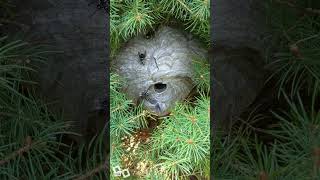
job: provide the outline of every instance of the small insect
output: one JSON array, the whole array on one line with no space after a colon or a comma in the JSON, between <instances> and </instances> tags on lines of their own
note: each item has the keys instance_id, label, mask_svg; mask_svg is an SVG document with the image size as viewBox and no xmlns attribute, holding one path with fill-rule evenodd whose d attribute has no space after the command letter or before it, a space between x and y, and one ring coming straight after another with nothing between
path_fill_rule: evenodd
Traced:
<instances>
[{"instance_id":1,"label":"small insect","mask_svg":"<svg viewBox=\"0 0 320 180\"><path fill-rule=\"evenodd\" d=\"M151 103L152 104L156 104L157 102L158 101L153 98L151 98L149 92L147 91L149 90L145 91L140 94L140 98L143 100L145 100Z\"/></svg>"},{"instance_id":2,"label":"small insect","mask_svg":"<svg viewBox=\"0 0 320 180\"><path fill-rule=\"evenodd\" d=\"M109 4L107 0L100 0L98 5L97 6L98 9L103 9L107 12L108 12L108 8L109 8L108 4Z\"/></svg>"},{"instance_id":3,"label":"small insect","mask_svg":"<svg viewBox=\"0 0 320 180\"><path fill-rule=\"evenodd\" d=\"M151 30L149 31L145 34L145 38L148 39L150 39L154 36L155 32Z\"/></svg>"},{"instance_id":4,"label":"small insect","mask_svg":"<svg viewBox=\"0 0 320 180\"><path fill-rule=\"evenodd\" d=\"M138 52L139 60L142 65L146 64L145 63L146 51L143 52L145 53L142 53Z\"/></svg>"},{"instance_id":5,"label":"small insect","mask_svg":"<svg viewBox=\"0 0 320 180\"><path fill-rule=\"evenodd\" d=\"M104 9L106 12L107 14L109 11L109 4L108 0L99 0L98 4L96 5L97 9L97 10L93 12L90 16L91 17L99 10ZM97 1L93 1L89 3L88 6L90 6L96 2Z\"/></svg>"}]
</instances>

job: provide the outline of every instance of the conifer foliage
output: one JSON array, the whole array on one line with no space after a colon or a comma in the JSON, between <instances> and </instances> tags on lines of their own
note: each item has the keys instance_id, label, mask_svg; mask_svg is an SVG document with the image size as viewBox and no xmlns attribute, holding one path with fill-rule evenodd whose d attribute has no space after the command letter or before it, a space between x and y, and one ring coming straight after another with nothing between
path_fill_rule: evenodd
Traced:
<instances>
[{"instance_id":1,"label":"conifer foliage","mask_svg":"<svg viewBox=\"0 0 320 180\"><path fill-rule=\"evenodd\" d=\"M210 108L209 91L210 87L209 78L209 66L205 60L195 59L194 64L195 74L193 78L196 83L195 88L197 92L196 98L188 101L177 104L169 116L163 117L157 117L141 108L136 106L126 99L125 95L121 93L121 78L112 72L111 77L110 93L111 110L111 121L110 125L111 135L111 169L118 167L123 170L129 170L132 179L189 179L191 176L208 179L210 172L209 164L210 150L210 120L209 116ZM111 0L110 15L111 19L110 24L112 56L116 54L119 47L131 38L139 34L149 32L153 30L159 25L169 25L174 21L182 25L182 28L200 38L205 46L209 44L209 15L210 13L208 0L162 0L158 1L152 0L122 0L124 1ZM111 170L111 179L119 179L123 178Z\"/></svg>"},{"instance_id":2,"label":"conifer foliage","mask_svg":"<svg viewBox=\"0 0 320 180\"><path fill-rule=\"evenodd\" d=\"M110 130L111 140L111 169L118 166L122 169L126 169L130 172L132 177L138 179L187 179L192 175L204 178L208 178L210 173L209 163L210 147L210 120L209 116L210 112L209 87L209 72L203 72L204 68L195 68L196 73L201 79L197 85L199 94L194 102L186 102L178 104L169 116L161 118L157 117L142 109L133 105L120 90L121 86L121 78L115 74L111 74L111 116ZM114 172L112 171L112 179L118 179ZM209 66L203 63L203 67ZM151 124L157 124L156 128Z\"/></svg>"},{"instance_id":3,"label":"conifer foliage","mask_svg":"<svg viewBox=\"0 0 320 180\"><path fill-rule=\"evenodd\" d=\"M126 97L118 91L113 91L116 87L117 76L112 73L111 80L111 101L115 101L111 108L111 145L112 149L111 154L111 167L119 166L123 169L128 169L132 175L139 179L152 179L157 176L160 179L186 179L193 174L200 177L209 177L209 161L210 143L209 139L210 133L210 120L209 116L210 112L210 103L208 94L200 94L194 103L189 102L178 104L168 117L161 118L157 118L147 112L135 107L131 105L130 101L123 99L119 102L115 102ZM159 125L155 127L150 127L153 121L158 121Z\"/></svg>"},{"instance_id":4,"label":"conifer foliage","mask_svg":"<svg viewBox=\"0 0 320 180\"><path fill-rule=\"evenodd\" d=\"M110 113L111 117L110 130L111 139L110 150L111 179L123 179L123 175L114 174L113 168L117 167L130 173L130 179L188 179L192 178L205 179L212 177L216 179L259 179L263 180L274 179L288 180L297 179L320 179L320 125L319 104L320 96L319 55L320 3L316 0L294 1L278 0L267 0L266 7L269 11L269 18L273 48L268 60L271 81L275 80L280 105L268 112L257 112L258 108L249 114L246 119L240 119L229 133L216 132L210 144L209 103L210 90L209 65L199 60L194 61L195 74L194 79L196 92L195 97L176 105L169 116L159 118L134 105L121 91L122 79L114 73L110 73ZM0 41L0 179L107 179L107 156L105 146L103 146L103 134L99 134L88 143L80 145L66 143L62 140L66 134L75 134L69 131L71 124L58 114L53 114L34 92L35 82L31 81L30 75L37 71L32 62L45 62L47 52L46 47L30 44L1 34ZM205 44L209 45L209 0L110 0L110 24L112 55L128 40L140 33L145 33L159 25L170 24L173 18L182 24L184 29L199 37ZM12 4L5 0L0 0L1 16L7 18L12 17ZM10 19L1 19L1 24L10 23ZM265 125L265 120L272 123Z\"/></svg>"},{"instance_id":5,"label":"conifer foliage","mask_svg":"<svg viewBox=\"0 0 320 180\"><path fill-rule=\"evenodd\" d=\"M29 42L19 36L15 36L14 32L6 32L6 28L1 27L14 26L20 27L21 24L15 21L15 2L8 0L0 0L0 24L0 101L0 180L27 179L41 179L45 180L60 179L85 179L89 178L98 179L106 179L107 170L106 152L102 142L103 138L102 134L97 135L87 144L82 145L62 142L65 136L70 135L79 136L70 130L74 128L60 113L54 113L50 112L48 106L36 93L37 84L32 77L37 76L38 65L46 62L48 56L54 53L59 53L53 51L53 47L35 44Z\"/></svg>"},{"instance_id":6,"label":"conifer foliage","mask_svg":"<svg viewBox=\"0 0 320 180\"><path fill-rule=\"evenodd\" d=\"M277 179L281 180L320 179L319 142L319 97L320 93L319 88L319 52L320 33L319 35L320 3L316 0L311 0L301 1L271 0L265 2L270 30L269 37L273 46L269 50L267 61L270 72L270 77L268 81L276 82L273 87L276 92L274 103L271 107L255 107L246 115L247 119L239 119L238 123L234 124L231 132L227 134L218 131L211 146L213 152L211 156L213 172L212 177L219 179L258 179L262 180ZM263 112L258 110L263 108Z\"/></svg>"},{"instance_id":7,"label":"conifer foliage","mask_svg":"<svg viewBox=\"0 0 320 180\"><path fill-rule=\"evenodd\" d=\"M209 32L210 4L210 0L110 0L110 26L112 55L114 55L116 51L121 45L124 42L130 38L140 33L145 33L150 30L155 28L157 25L169 23L170 19L176 19L183 23L185 27L185 29L197 35L208 45L210 41Z\"/></svg>"},{"instance_id":8,"label":"conifer foliage","mask_svg":"<svg viewBox=\"0 0 320 180\"><path fill-rule=\"evenodd\" d=\"M46 104L35 94L36 83L29 78L36 73L37 68L32 65L35 61L40 62L44 62L48 53L54 53L51 51L47 51L45 46L33 45L24 41L5 37L0 38L0 39L0 179L45 179L84 179L87 177L93 177L97 179L102 179L106 177L106 155L105 148L102 146L103 134L97 136L87 145L84 144L79 146L63 143L62 138L67 134L78 135L70 131L73 127L70 126L71 122L66 122L62 115L51 113L48 109Z\"/></svg>"}]
</instances>

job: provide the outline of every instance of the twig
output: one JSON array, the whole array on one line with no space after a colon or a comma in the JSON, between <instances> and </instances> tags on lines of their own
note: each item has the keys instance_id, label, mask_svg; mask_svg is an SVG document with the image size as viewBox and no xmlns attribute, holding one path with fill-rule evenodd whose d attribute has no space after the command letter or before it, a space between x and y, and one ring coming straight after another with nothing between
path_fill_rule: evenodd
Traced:
<instances>
[{"instance_id":1,"label":"twig","mask_svg":"<svg viewBox=\"0 0 320 180\"><path fill-rule=\"evenodd\" d=\"M266 172L262 171L263 172L260 172L259 176L259 180L268 180L268 176Z\"/></svg>"},{"instance_id":2,"label":"twig","mask_svg":"<svg viewBox=\"0 0 320 180\"><path fill-rule=\"evenodd\" d=\"M252 126L249 122L247 122L244 120L240 118L236 118L248 126L250 127L248 128L254 129L252 130L257 131L263 133L268 134L268 132L266 130Z\"/></svg>"},{"instance_id":3,"label":"twig","mask_svg":"<svg viewBox=\"0 0 320 180\"><path fill-rule=\"evenodd\" d=\"M314 166L313 176L315 177L320 167L320 148L318 147L316 147L313 151L314 163L313 167Z\"/></svg>"},{"instance_id":4,"label":"twig","mask_svg":"<svg viewBox=\"0 0 320 180\"><path fill-rule=\"evenodd\" d=\"M276 0L274 1L280 4L283 4L295 9L305 12L312 14L319 15L320 15L320 11L319 9L307 8L301 8L294 4L290 2L282 0Z\"/></svg>"},{"instance_id":5,"label":"twig","mask_svg":"<svg viewBox=\"0 0 320 180\"><path fill-rule=\"evenodd\" d=\"M9 162L13 159L17 157L18 156L22 155L24 153L29 151L34 143L32 143L32 140L30 136L27 136L26 141L26 145L23 147L14 152L6 157L5 159L1 160L0 161L0 166L1 166Z\"/></svg>"},{"instance_id":6,"label":"twig","mask_svg":"<svg viewBox=\"0 0 320 180\"><path fill-rule=\"evenodd\" d=\"M289 45L289 48L292 54L296 57L301 59L304 57L301 54L301 53L297 44L311 39L318 37L320 34L318 34L305 38L301 39L297 41L293 44Z\"/></svg>"},{"instance_id":7,"label":"twig","mask_svg":"<svg viewBox=\"0 0 320 180\"><path fill-rule=\"evenodd\" d=\"M89 171L86 174L82 175L81 175L74 179L77 180L85 180L99 172L103 170L107 170L108 168L108 161L107 159L104 163Z\"/></svg>"},{"instance_id":8,"label":"twig","mask_svg":"<svg viewBox=\"0 0 320 180\"><path fill-rule=\"evenodd\" d=\"M294 43L297 44L311 39L318 38L316 37L320 36L320 32L319 34L313 35L309 37L301 39Z\"/></svg>"}]
</instances>

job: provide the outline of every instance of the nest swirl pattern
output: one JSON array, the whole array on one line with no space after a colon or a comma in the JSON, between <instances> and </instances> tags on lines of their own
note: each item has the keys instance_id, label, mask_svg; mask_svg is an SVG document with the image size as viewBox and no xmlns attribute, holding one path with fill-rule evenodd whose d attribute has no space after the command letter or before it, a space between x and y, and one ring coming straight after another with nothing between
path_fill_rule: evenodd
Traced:
<instances>
[{"instance_id":1,"label":"nest swirl pattern","mask_svg":"<svg viewBox=\"0 0 320 180\"><path fill-rule=\"evenodd\" d=\"M161 27L154 35L151 39L144 36L138 36L129 41L122 49L115 59L113 66L114 70L125 80L125 84L123 86L123 90L133 102L137 104L142 103L144 108L145 109L160 116L170 113L170 109L174 106L176 102L184 100L192 90L193 86L192 76L193 76L192 60L195 56L204 55L204 50L198 47L198 44L191 37L176 29L169 27Z\"/></svg>"}]
</instances>

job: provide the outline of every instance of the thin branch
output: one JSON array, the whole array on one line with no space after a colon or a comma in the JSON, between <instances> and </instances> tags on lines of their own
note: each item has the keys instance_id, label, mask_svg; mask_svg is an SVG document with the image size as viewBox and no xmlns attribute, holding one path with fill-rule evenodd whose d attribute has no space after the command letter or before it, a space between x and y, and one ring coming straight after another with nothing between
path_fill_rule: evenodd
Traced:
<instances>
[{"instance_id":1,"label":"thin branch","mask_svg":"<svg viewBox=\"0 0 320 180\"><path fill-rule=\"evenodd\" d=\"M93 176L97 173L99 173L99 172L104 170L108 170L108 161L107 159L104 163L89 171L86 174L82 175L81 175L74 179L75 180L84 180L88 179L88 178Z\"/></svg>"},{"instance_id":2,"label":"thin branch","mask_svg":"<svg viewBox=\"0 0 320 180\"><path fill-rule=\"evenodd\" d=\"M32 140L30 136L27 136L26 141L26 145L23 147L14 152L6 157L4 158L6 159L0 160L0 166L1 166L9 162L14 159L18 156L20 156L24 153L29 151L32 147L33 144L36 144L31 142L33 141Z\"/></svg>"},{"instance_id":3,"label":"thin branch","mask_svg":"<svg viewBox=\"0 0 320 180\"><path fill-rule=\"evenodd\" d=\"M311 39L318 38L316 37L320 36L320 33L306 38L301 39L294 43L297 44Z\"/></svg>"}]
</instances>

